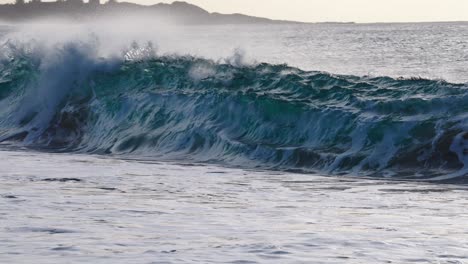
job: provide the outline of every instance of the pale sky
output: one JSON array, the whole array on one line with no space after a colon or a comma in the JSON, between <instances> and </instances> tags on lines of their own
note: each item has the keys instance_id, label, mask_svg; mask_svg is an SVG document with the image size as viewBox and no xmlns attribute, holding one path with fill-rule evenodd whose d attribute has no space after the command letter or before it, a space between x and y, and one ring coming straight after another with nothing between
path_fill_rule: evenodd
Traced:
<instances>
[{"instance_id":1,"label":"pale sky","mask_svg":"<svg viewBox=\"0 0 468 264\"><path fill-rule=\"evenodd\" d=\"M211 12L230 13L239 13L276 19L283 19L310 22L339 21L344 22L352 21L357 22L412 22L435 21L468 21L468 0L186 0L186 1L197 5ZM170 3L174 0L120 0L142 4L154 4L160 2ZM0 0L0 2L10 2L13 0Z\"/></svg>"},{"instance_id":2,"label":"pale sky","mask_svg":"<svg viewBox=\"0 0 468 264\"><path fill-rule=\"evenodd\" d=\"M270 18L294 20L311 22L336 21L375 22L409 22L432 21L468 21L468 0L186 0L189 2L198 5L211 12L230 13L239 13ZM132 0L132 2L144 4L150 4L158 2L164 2L169 3L173 0L164 1L146 0Z\"/></svg>"}]
</instances>

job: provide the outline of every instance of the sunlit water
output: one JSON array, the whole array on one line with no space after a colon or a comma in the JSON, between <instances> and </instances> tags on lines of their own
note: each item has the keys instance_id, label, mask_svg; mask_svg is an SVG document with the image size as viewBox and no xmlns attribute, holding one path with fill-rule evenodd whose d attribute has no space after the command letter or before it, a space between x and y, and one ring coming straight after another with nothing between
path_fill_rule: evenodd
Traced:
<instances>
[{"instance_id":1,"label":"sunlit water","mask_svg":"<svg viewBox=\"0 0 468 264\"><path fill-rule=\"evenodd\" d=\"M29 40L33 39L39 42L62 40L76 39L85 41L90 33L98 38L103 49L108 50L120 45L128 45L133 41L144 43L150 40L157 48L159 54L188 54L217 60L231 57L235 51L243 55L244 62L265 62L279 64L286 63L304 70L323 71L338 74L402 77L416 77L446 80L450 82L463 83L468 82L468 22L438 23L354 24L316 24L294 25L247 25L197 26L175 27L154 23L150 28L143 26L144 22L111 20L106 22L79 26L66 25L61 28L43 29L40 25L35 28L28 26L22 26L20 36L24 36ZM0 26L0 36L2 32L17 31L16 27L9 28Z\"/></svg>"},{"instance_id":2,"label":"sunlit water","mask_svg":"<svg viewBox=\"0 0 468 264\"><path fill-rule=\"evenodd\" d=\"M468 243L468 193L466 187L349 179L260 171L250 171L212 166L137 161L81 155L53 154L1 151L0 155L1 179L0 217L1 221L0 258L4 263L294 263L466 263Z\"/></svg>"},{"instance_id":3,"label":"sunlit water","mask_svg":"<svg viewBox=\"0 0 468 264\"><path fill-rule=\"evenodd\" d=\"M176 35L169 33L164 34L157 42L162 52L175 52L193 54L197 54L210 58L228 57L236 47L244 52L248 59L264 62L277 63L285 63L307 70L326 71L335 74L341 74L402 77L418 77L436 79L444 79L451 82L468 82L468 23L423 23L421 24L407 24L319 25L242 26L214 26L207 29L203 27L191 27Z\"/></svg>"}]
</instances>

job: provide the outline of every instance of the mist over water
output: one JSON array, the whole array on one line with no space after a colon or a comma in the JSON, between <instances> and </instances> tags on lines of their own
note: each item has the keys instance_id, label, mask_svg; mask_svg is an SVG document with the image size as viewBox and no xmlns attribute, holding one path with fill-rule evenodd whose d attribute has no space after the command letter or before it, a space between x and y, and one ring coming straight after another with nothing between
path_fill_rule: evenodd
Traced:
<instances>
[{"instance_id":1,"label":"mist over water","mask_svg":"<svg viewBox=\"0 0 468 264\"><path fill-rule=\"evenodd\" d=\"M113 18L95 20L89 23L75 24L68 22L57 23L45 20L34 24L24 24L13 38L22 37L26 42L33 38L42 43L52 43L68 41L86 41L92 37L99 40L100 55L118 54L135 41L141 44L151 41L158 49L160 55L174 54L194 56L217 60L232 56L235 50L241 50L249 62L264 62L276 64L287 64L304 70L323 71L338 74L402 77L418 77L432 79L442 79L450 82L461 83L468 82L468 60L464 51L468 46L466 39L468 28L468 23L375 24L330 24L240 25L208 25L178 26L169 21L156 20L150 17L128 17L117 20Z\"/></svg>"}]
</instances>

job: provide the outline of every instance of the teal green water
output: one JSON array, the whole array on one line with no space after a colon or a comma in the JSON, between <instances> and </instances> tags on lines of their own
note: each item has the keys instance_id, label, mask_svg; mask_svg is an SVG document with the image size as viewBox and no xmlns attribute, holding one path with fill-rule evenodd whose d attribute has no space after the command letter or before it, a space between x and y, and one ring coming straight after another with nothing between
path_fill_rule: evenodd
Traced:
<instances>
[{"instance_id":1,"label":"teal green water","mask_svg":"<svg viewBox=\"0 0 468 264\"><path fill-rule=\"evenodd\" d=\"M47 57L18 50L3 59L0 64L0 141L45 150L177 160L220 163L224 165L286 170L298 170L338 175L389 177L411 179L447 180L465 182L468 168L468 86L438 80L348 76L303 70L285 65L260 64L250 65L216 62L195 57L171 56L152 57L139 60L115 60L98 58L84 46L69 44L57 52L61 56Z\"/></svg>"}]
</instances>

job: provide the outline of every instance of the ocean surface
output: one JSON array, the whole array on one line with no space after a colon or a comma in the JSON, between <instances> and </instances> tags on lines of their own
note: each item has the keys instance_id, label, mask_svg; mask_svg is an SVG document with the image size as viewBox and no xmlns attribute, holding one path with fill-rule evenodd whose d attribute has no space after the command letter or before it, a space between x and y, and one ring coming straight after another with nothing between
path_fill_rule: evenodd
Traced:
<instances>
[{"instance_id":1,"label":"ocean surface","mask_svg":"<svg viewBox=\"0 0 468 264\"><path fill-rule=\"evenodd\" d=\"M392 182L354 178L322 177L316 175L234 169L218 166L127 160L99 156L41 153L17 150L0 152L1 178L0 214L2 231L0 235L0 258L3 263L357 263L467 263L468 233L468 187L463 185L437 185L424 183Z\"/></svg>"},{"instance_id":2,"label":"ocean surface","mask_svg":"<svg viewBox=\"0 0 468 264\"><path fill-rule=\"evenodd\" d=\"M468 173L468 23L423 23L419 24L333 24L293 25L155 26L151 30L126 24L41 25L0 26L0 229L0 263L300 263L468 263L467 193Z\"/></svg>"}]
</instances>

